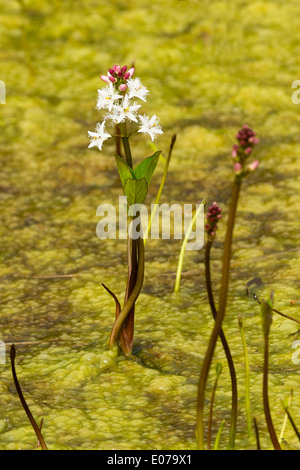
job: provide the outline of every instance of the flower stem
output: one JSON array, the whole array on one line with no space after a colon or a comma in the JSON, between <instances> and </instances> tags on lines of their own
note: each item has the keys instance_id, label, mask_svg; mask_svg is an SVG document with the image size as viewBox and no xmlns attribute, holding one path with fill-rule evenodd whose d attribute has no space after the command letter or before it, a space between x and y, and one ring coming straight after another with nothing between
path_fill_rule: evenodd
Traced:
<instances>
[{"instance_id":1,"label":"flower stem","mask_svg":"<svg viewBox=\"0 0 300 470\"><path fill-rule=\"evenodd\" d=\"M218 337L219 337L222 325L225 315L227 299L230 271L230 265L232 244L233 232L235 221L236 211L238 203L241 185L241 178L235 177L233 185L226 235L224 245L223 259L222 276L218 311L209 343L202 367L199 379L198 388L197 413L197 434L198 448L203 451L204 447L204 410L205 392L206 384L213 356Z\"/></svg>"},{"instance_id":2,"label":"flower stem","mask_svg":"<svg viewBox=\"0 0 300 470\"><path fill-rule=\"evenodd\" d=\"M143 285L144 275L144 242L142 238L138 238L138 250L137 248L138 256L138 266L136 282L126 304L124 306L114 324L111 334L109 342L109 348L112 348L118 338L125 321L129 314L137 299L139 295Z\"/></svg>"},{"instance_id":3,"label":"flower stem","mask_svg":"<svg viewBox=\"0 0 300 470\"><path fill-rule=\"evenodd\" d=\"M132 292L137 279L137 240L134 240L128 237L128 274L124 305L127 303L129 297ZM135 304L133 304L132 308L125 321L121 333L120 342L124 354L127 356L131 354L133 345L134 327L134 322Z\"/></svg>"},{"instance_id":4,"label":"flower stem","mask_svg":"<svg viewBox=\"0 0 300 470\"><path fill-rule=\"evenodd\" d=\"M237 382L235 368L234 364L228 343L224 333L222 329L220 331L220 337L227 361L230 373L231 380L232 394L231 420L230 435L229 444L229 448L234 448L236 431L237 413L238 398L237 393ZM214 300L211 281L210 258L210 254L213 241L212 239L209 239L206 245L205 258L205 270L206 286L210 305L212 314L215 320L217 316L217 311Z\"/></svg>"},{"instance_id":5,"label":"flower stem","mask_svg":"<svg viewBox=\"0 0 300 470\"><path fill-rule=\"evenodd\" d=\"M138 262L137 261L137 241L128 237L128 274L124 305L126 305L134 289L137 279ZM134 325L135 303L134 301L123 323L120 327L121 336L120 339L121 346L123 353L127 356L131 354L133 345ZM133 164L131 150L129 142L129 138L126 121L120 123L119 134L121 137L126 161L129 167L133 169ZM117 141L121 139L118 137Z\"/></svg>"},{"instance_id":6,"label":"flower stem","mask_svg":"<svg viewBox=\"0 0 300 470\"><path fill-rule=\"evenodd\" d=\"M127 163L130 168L133 168L133 164L131 150L129 142L129 136L127 130L127 125L126 121L124 121L120 123L120 130L122 141L123 146L126 160Z\"/></svg>"}]
</instances>

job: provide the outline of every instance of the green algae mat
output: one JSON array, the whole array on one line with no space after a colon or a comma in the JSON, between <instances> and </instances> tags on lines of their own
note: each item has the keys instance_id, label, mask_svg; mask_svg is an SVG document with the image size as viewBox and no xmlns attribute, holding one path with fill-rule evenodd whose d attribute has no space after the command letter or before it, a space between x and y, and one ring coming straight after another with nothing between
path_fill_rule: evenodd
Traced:
<instances>
[{"instance_id":1,"label":"green algae mat","mask_svg":"<svg viewBox=\"0 0 300 470\"><path fill-rule=\"evenodd\" d=\"M218 201L223 211L210 257L215 294L220 288L223 246L233 177L231 150L238 130L247 123L261 139L254 152L260 166L243 183L235 223L227 307L223 326L235 363L238 386L238 412L235 450L257 449L255 430L249 431L247 394L250 390L250 415L257 420L261 449L273 449L265 420L262 390L264 354L260 300L274 292L274 308L299 321L299 310L300 108L293 82L300 79L298 55L300 2L265 1L166 0L158 1L9 0L1 5L0 20L0 125L1 164L0 197L0 337L1 341L0 388L0 450L38 449L36 437L17 395L8 354L13 343L16 348L15 366L25 399L38 424L43 420L42 432L49 450L197 450L196 431L198 380L214 322L207 299L203 249L185 252L179 292L174 291L182 239L148 239L145 245L145 279L136 307L133 355L128 358L107 344L115 316L115 304L102 282L123 300L127 279L127 241L97 238L97 206L106 203L116 205L122 193L114 155L116 149L112 140L104 143L101 153L96 147L89 149L88 131L93 131L100 118L95 106L97 90L105 85L99 77L115 64L135 64L136 74L151 93L143 107L148 115L158 114L163 132L153 143L149 136L136 135L134 154L136 163L158 149L162 151L145 203L151 205L159 188L172 134L177 137L160 202L196 205L200 200ZM274 312L269 341L269 400L274 427L283 449L299 449L299 440L285 410L286 403L296 426L300 427L300 344L299 323ZM223 365L214 397L212 432L213 444L220 429L219 449L227 449L231 414L231 383L224 350L218 340L207 383L205 411L207 417L216 375L216 363ZM246 361L238 318L242 317L249 364L248 383Z\"/></svg>"}]
</instances>

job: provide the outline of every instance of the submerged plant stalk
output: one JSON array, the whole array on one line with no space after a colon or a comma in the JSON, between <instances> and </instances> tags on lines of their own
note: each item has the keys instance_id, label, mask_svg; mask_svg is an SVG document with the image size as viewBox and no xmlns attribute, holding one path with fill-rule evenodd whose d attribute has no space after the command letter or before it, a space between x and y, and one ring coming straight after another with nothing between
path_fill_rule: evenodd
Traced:
<instances>
[{"instance_id":1,"label":"submerged plant stalk","mask_svg":"<svg viewBox=\"0 0 300 470\"><path fill-rule=\"evenodd\" d=\"M296 434L299 441L300 441L300 433L290 413L288 409L288 408L285 409L286 413L295 433Z\"/></svg>"},{"instance_id":2,"label":"submerged plant stalk","mask_svg":"<svg viewBox=\"0 0 300 470\"><path fill-rule=\"evenodd\" d=\"M17 376L15 368L15 360L16 352L15 345L13 344L10 349L10 356L12 373L16 389L20 400L24 410L34 430L40 445L43 450L48 450L40 429L40 428L37 424L26 402L21 389Z\"/></svg>"},{"instance_id":3,"label":"submerged plant stalk","mask_svg":"<svg viewBox=\"0 0 300 470\"><path fill-rule=\"evenodd\" d=\"M109 343L109 348L112 348L115 343L119 337L122 327L124 323L136 301L139 295L143 285L144 275L144 243L142 238L138 238L138 266L136 282L127 302L122 309L119 314L114 324L113 328L111 332Z\"/></svg>"},{"instance_id":4,"label":"submerged plant stalk","mask_svg":"<svg viewBox=\"0 0 300 470\"><path fill-rule=\"evenodd\" d=\"M254 428L256 439L257 450L261 450L260 440L259 433L259 432L257 420L254 416L253 420Z\"/></svg>"},{"instance_id":5,"label":"submerged plant stalk","mask_svg":"<svg viewBox=\"0 0 300 470\"><path fill-rule=\"evenodd\" d=\"M263 401L265 417L269 434L274 448L276 450L282 450L278 440L272 420L270 409L268 393L268 381L269 359L269 336L270 328L272 320L272 301L270 300L268 301L262 301L261 308L262 314L262 318L264 341L264 354L263 377Z\"/></svg>"},{"instance_id":6,"label":"submerged plant stalk","mask_svg":"<svg viewBox=\"0 0 300 470\"><path fill-rule=\"evenodd\" d=\"M245 373L246 377L245 392L246 400L245 398L246 404L246 411L247 421L248 431L248 435L250 438L252 434L251 417L250 394L250 382L249 365L249 361L246 341L244 329L243 320L241 315L239 315L238 320L239 326L242 342L244 354L245 362Z\"/></svg>"}]
</instances>

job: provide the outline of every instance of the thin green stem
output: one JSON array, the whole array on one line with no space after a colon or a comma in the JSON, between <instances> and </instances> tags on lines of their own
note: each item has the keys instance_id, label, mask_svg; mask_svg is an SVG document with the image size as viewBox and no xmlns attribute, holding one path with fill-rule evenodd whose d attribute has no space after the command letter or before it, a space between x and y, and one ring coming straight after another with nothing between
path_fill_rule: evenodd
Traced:
<instances>
[{"instance_id":1,"label":"thin green stem","mask_svg":"<svg viewBox=\"0 0 300 470\"><path fill-rule=\"evenodd\" d=\"M206 384L215 348L221 329L225 315L227 299L230 271L230 265L232 244L233 232L235 221L236 211L238 203L241 184L241 179L236 177L234 181L233 185L226 235L224 245L222 274L220 294L218 311L216 319L202 367L199 379L198 388L197 411L197 434L198 448L202 451L204 448L204 405Z\"/></svg>"},{"instance_id":2,"label":"thin green stem","mask_svg":"<svg viewBox=\"0 0 300 470\"><path fill-rule=\"evenodd\" d=\"M171 141L168 156L166 161L162 178L159 189L156 196L155 203L153 210L152 212L151 210L151 217L150 222L148 225L146 234L144 240L144 244L145 244L150 232L152 223L157 210L157 207L160 201L161 196L165 183L171 158L173 148L175 144L176 139L176 135L173 135Z\"/></svg>"},{"instance_id":3,"label":"thin green stem","mask_svg":"<svg viewBox=\"0 0 300 470\"><path fill-rule=\"evenodd\" d=\"M286 412L285 414L282 427L279 438L280 442L282 442L284 438L284 434L288 418L288 416ZM285 406L285 410L287 410L291 403L293 394L293 389L291 389L290 396L289 394L287 405Z\"/></svg>"},{"instance_id":4,"label":"thin green stem","mask_svg":"<svg viewBox=\"0 0 300 470\"><path fill-rule=\"evenodd\" d=\"M234 448L235 442L236 431L237 415L238 397L237 386L237 382L235 368L233 360L227 340L223 331L221 328L220 333L220 337L227 361L230 373L231 380L232 394L231 419L230 433L229 444L229 448ZM209 239L206 244L205 257L205 271L206 287L210 306L212 314L215 320L217 316L217 310L215 305L213 293L211 280L210 257L211 248L213 243L213 239Z\"/></svg>"},{"instance_id":5,"label":"thin green stem","mask_svg":"<svg viewBox=\"0 0 300 470\"><path fill-rule=\"evenodd\" d=\"M123 158L122 152L121 149L121 137L120 128L118 124L117 125L116 123L115 145L116 143L116 154L119 156Z\"/></svg>"},{"instance_id":6,"label":"thin green stem","mask_svg":"<svg viewBox=\"0 0 300 470\"><path fill-rule=\"evenodd\" d=\"M221 436L221 434L223 430L225 424L225 420L222 421L220 426L216 437L214 446L214 450L218 450L219 448L219 444Z\"/></svg>"},{"instance_id":7,"label":"thin green stem","mask_svg":"<svg viewBox=\"0 0 300 470\"><path fill-rule=\"evenodd\" d=\"M142 238L138 238L138 266L136 282L127 302L124 306L114 324L111 334L109 342L109 348L112 348L119 336L122 327L127 317L135 303L139 295L143 285L144 275L144 243Z\"/></svg>"},{"instance_id":8,"label":"thin green stem","mask_svg":"<svg viewBox=\"0 0 300 470\"><path fill-rule=\"evenodd\" d=\"M299 441L300 441L300 433L290 413L289 412L288 408L285 409L286 413L295 433L296 434Z\"/></svg>"},{"instance_id":9,"label":"thin green stem","mask_svg":"<svg viewBox=\"0 0 300 470\"><path fill-rule=\"evenodd\" d=\"M252 420L251 416L250 395L250 384L249 361L246 341L244 329L243 320L241 315L239 315L238 319L241 338L243 347L245 363L245 376L246 374L245 383L245 394L246 410L247 422L248 432L248 436L251 437L252 435Z\"/></svg>"},{"instance_id":10,"label":"thin green stem","mask_svg":"<svg viewBox=\"0 0 300 470\"><path fill-rule=\"evenodd\" d=\"M218 382L222 369L222 368L221 364L217 363L216 372L216 377L212 392L210 404L209 418L208 421L207 442L207 449L211 451L211 441L212 427L213 409L215 396L217 388Z\"/></svg>"},{"instance_id":11,"label":"thin green stem","mask_svg":"<svg viewBox=\"0 0 300 470\"><path fill-rule=\"evenodd\" d=\"M204 205L206 201L206 197L201 203L195 212L194 216L193 216L191 221L185 234L183 242L181 247L178 264L177 269L175 284L174 293L178 293L180 288L180 284L182 271L184 258L185 253L187 244L192 231L198 217L203 209Z\"/></svg>"},{"instance_id":12,"label":"thin green stem","mask_svg":"<svg viewBox=\"0 0 300 470\"><path fill-rule=\"evenodd\" d=\"M133 168L133 164L131 150L129 142L129 138L127 130L127 126L126 121L124 121L120 123L120 129L121 137L125 155L126 161L129 167L132 168Z\"/></svg>"}]
</instances>

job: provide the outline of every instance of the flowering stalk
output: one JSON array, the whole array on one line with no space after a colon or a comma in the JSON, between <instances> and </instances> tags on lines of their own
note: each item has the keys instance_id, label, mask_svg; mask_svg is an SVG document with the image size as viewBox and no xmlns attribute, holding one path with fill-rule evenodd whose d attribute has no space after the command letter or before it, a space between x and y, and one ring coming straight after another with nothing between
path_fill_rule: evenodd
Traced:
<instances>
[{"instance_id":1,"label":"flowering stalk","mask_svg":"<svg viewBox=\"0 0 300 470\"><path fill-rule=\"evenodd\" d=\"M259 165L257 160L255 164L247 165L247 159L252 152L253 147L259 142L255 134L246 124L239 132L236 137L238 142L233 148L232 155L234 159L234 167L235 175L233 183L231 199L227 224L227 229L224 243L222 273L218 311L202 367L199 379L198 386L197 415L197 439L199 449L204 449L204 405L206 384L216 344L221 331L223 321L225 316L230 272L230 265L232 245L233 233L240 191L243 178L253 171Z\"/></svg>"},{"instance_id":2,"label":"flowering stalk","mask_svg":"<svg viewBox=\"0 0 300 470\"><path fill-rule=\"evenodd\" d=\"M211 248L216 235L216 231L218 227L217 223L221 217L221 209L215 201L208 209L207 220L205 227L208 237L205 253L205 275L208 298L213 318L216 319L217 315L217 309L215 305L211 281L210 256ZM237 413L238 398L237 397L237 382L235 368L229 346L222 328L220 331L220 338L226 357L230 373L231 380L232 394L231 421L229 447L234 449L236 431Z\"/></svg>"},{"instance_id":3,"label":"flowering stalk","mask_svg":"<svg viewBox=\"0 0 300 470\"><path fill-rule=\"evenodd\" d=\"M159 135L163 133L157 116L148 117L138 113L141 106L136 100L141 100L145 102L149 92L139 78L133 78L135 70L132 66L128 71L127 66L114 65L106 74L99 77L107 84L104 88L98 90L98 96L96 109L106 111L103 121L97 124L94 132L88 132L91 140L88 147L96 147L101 151L103 143L113 136L106 131L106 124L111 122L112 126L117 129L116 138L117 149L116 162L124 192L129 206L136 204L142 204L147 194L149 185L157 164L160 152L156 152L134 168L132 154L129 140L132 134L137 132L149 135L152 141ZM106 288L116 301L116 319L110 336L109 345L110 349L119 339L124 355L132 354L133 341L135 304L143 285L144 273L144 244L143 239L134 240L129 236L128 241L128 275L123 310L115 295ZM128 123L136 125L136 129L128 133ZM124 159L120 153L120 141L121 139L124 152Z\"/></svg>"}]
</instances>

